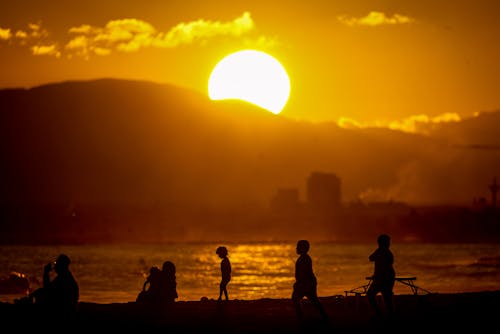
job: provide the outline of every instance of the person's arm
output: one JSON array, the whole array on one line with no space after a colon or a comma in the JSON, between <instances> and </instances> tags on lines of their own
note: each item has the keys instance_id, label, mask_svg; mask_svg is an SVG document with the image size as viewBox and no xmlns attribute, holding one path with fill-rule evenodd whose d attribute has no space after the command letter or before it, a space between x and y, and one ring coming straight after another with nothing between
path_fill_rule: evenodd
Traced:
<instances>
[{"instance_id":1,"label":"person's arm","mask_svg":"<svg viewBox=\"0 0 500 334\"><path fill-rule=\"evenodd\" d=\"M379 252L379 249L375 250L369 257L369 260L373 262L373 260L374 262Z\"/></svg>"},{"instance_id":2,"label":"person's arm","mask_svg":"<svg viewBox=\"0 0 500 334\"><path fill-rule=\"evenodd\" d=\"M148 286L150 283L149 279L146 279L144 283L143 282L143 286L142 291L146 291Z\"/></svg>"}]
</instances>

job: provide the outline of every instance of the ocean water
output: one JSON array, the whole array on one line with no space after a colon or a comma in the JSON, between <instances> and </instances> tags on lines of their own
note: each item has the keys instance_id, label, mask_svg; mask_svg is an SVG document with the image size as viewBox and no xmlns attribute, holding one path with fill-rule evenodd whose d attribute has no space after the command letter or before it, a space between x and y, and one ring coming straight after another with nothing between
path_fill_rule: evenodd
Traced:
<instances>
[{"instance_id":1,"label":"ocean water","mask_svg":"<svg viewBox=\"0 0 500 334\"><path fill-rule=\"evenodd\" d=\"M153 245L135 244L46 246L0 245L0 275L5 276L12 272L22 273L30 277L32 290L41 285L43 266L49 261L53 261L61 252L69 255L72 261L70 268L80 285L80 302L114 303L135 301L151 265L161 266L168 259L176 264L178 301L198 300L202 297L217 299L218 295L218 286L220 279L220 259L214 252L220 244L210 243L171 243ZM402 244L392 243L391 249L395 257L395 269L398 277L415 276L415 284L425 290L438 293L486 291L500 290L500 244ZM229 258L232 265L232 279L227 288L231 299L290 298L294 279L294 267L297 256L294 243L262 243L228 244ZM310 254L313 260L313 268L318 280L318 296L344 295L344 291L366 284L366 277L373 273L373 263L367 259L377 244L355 244L311 243ZM397 294L411 294L410 288L397 282L393 291ZM0 301L11 302L20 295L0 294Z\"/></svg>"}]
</instances>

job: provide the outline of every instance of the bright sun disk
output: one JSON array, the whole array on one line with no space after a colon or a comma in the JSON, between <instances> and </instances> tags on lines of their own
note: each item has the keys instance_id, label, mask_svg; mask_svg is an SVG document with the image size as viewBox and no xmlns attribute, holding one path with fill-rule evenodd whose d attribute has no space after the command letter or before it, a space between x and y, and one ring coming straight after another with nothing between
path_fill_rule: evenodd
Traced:
<instances>
[{"instance_id":1,"label":"bright sun disk","mask_svg":"<svg viewBox=\"0 0 500 334\"><path fill-rule=\"evenodd\" d=\"M238 99L248 102L270 111L275 114L279 114L287 103L290 92L290 81L285 69L278 60L266 53L254 50L243 50L231 54L222 59L215 67L212 72L209 79L208 88L209 98L213 100Z\"/></svg>"}]
</instances>

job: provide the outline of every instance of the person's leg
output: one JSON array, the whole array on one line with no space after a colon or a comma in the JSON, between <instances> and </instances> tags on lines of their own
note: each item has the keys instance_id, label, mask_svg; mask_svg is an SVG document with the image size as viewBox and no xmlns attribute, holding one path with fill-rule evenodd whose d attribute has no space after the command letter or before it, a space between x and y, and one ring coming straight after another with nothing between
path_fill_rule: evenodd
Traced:
<instances>
[{"instance_id":1,"label":"person's leg","mask_svg":"<svg viewBox=\"0 0 500 334\"><path fill-rule=\"evenodd\" d=\"M296 311L297 316L299 320L303 318L303 314L301 306L301 303L300 303L303 297L303 295L294 288L292 295L292 302L294 307Z\"/></svg>"},{"instance_id":2,"label":"person's leg","mask_svg":"<svg viewBox=\"0 0 500 334\"><path fill-rule=\"evenodd\" d=\"M393 285L389 284L391 285L386 286L381 292L383 297L387 312L388 316L392 316L394 310L393 307Z\"/></svg>"},{"instance_id":3,"label":"person's leg","mask_svg":"<svg viewBox=\"0 0 500 334\"><path fill-rule=\"evenodd\" d=\"M372 282L366 293L369 303L376 313L378 315L380 315L380 311L378 307L376 298L377 294L379 291L378 285L374 283L376 282Z\"/></svg>"},{"instance_id":4,"label":"person's leg","mask_svg":"<svg viewBox=\"0 0 500 334\"><path fill-rule=\"evenodd\" d=\"M312 293L308 295L307 298L311 301L312 305L318 309L323 319L326 320L328 319L328 315L326 314L325 310L316 293Z\"/></svg>"},{"instance_id":5,"label":"person's leg","mask_svg":"<svg viewBox=\"0 0 500 334\"><path fill-rule=\"evenodd\" d=\"M229 280L227 279L223 279L220 284L220 294L219 299L222 299L222 294L224 294L226 300L230 299L228 297L227 286L229 282Z\"/></svg>"},{"instance_id":6,"label":"person's leg","mask_svg":"<svg viewBox=\"0 0 500 334\"><path fill-rule=\"evenodd\" d=\"M218 299L219 301L222 300L222 295L224 291L224 289L223 282L220 283L219 291L219 295Z\"/></svg>"},{"instance_id":7,"label":"person's leg","mask_svg":"<svg viewBox=\"0 0 500 334\"><path fill-rule=\"evenodd\" d=\"M41 287L32 292L29 296L30 301L35 303L38 304L48 304L49 302L49 296L46 288L42 287Z\"/></svg>"}]
</instances>

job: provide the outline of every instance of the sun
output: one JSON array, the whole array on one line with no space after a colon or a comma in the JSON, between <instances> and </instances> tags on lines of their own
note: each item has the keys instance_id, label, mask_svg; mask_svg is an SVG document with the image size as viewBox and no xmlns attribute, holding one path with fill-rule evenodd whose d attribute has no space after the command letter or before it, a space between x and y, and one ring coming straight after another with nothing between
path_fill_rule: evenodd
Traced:
<instances>
[{"instance_id":1,"label":"sun","mask_svg":"<svg viewBox=\"0 0 500 334\"><path fill-rule=\"evenodd\" d=\"M290 93L290 81L286 71L279 61L272 56L264 52L255 50L243 50L228 55L218 62L211 73L208 84L208 90L209 98L213 100L239 99L254 104L275 114L279 114L287 103Z\"/></svg>"}]
</instances>

